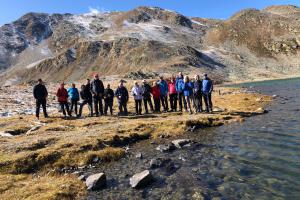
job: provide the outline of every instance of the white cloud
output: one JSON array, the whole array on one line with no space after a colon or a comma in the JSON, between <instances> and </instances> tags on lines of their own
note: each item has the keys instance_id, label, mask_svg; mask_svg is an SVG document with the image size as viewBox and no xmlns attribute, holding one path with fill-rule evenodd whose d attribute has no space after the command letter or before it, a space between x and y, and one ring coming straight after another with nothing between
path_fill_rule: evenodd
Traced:
<instances>
[{"instance_id":1,"label":"white cloud","mask_svg":"<svg viewBox=\"0 0 300 200\"><path fill-rule=\"evenodd\" d=\"M102 7L98 7L98 5L96 8L89 6L89 12L92 14L97 14L106 13L109 11L107 10L106 9Z\"/></svg>"}]
</instances>

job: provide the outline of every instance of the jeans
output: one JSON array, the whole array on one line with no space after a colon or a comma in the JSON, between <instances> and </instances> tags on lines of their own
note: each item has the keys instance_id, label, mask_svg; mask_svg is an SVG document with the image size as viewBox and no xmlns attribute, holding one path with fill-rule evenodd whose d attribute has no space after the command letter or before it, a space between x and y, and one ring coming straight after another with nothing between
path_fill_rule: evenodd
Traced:
<instances>
[{"instance_id":1,"label":"jeans","mask_svg":"<svg viewBox=\"0 0 300 200\"><path fill-rule=\"evenodd\" d=\"M187 105L187 108L190 113L193 113L191 105L192 105L193 101L193 96L192 95L190 96L185 96L185 100Z\"/></svg>"},{"instance_id":2,"label":"jeans","mask_svg":"<svg viewBox=\"0 0 300 200\"><path fill-rule=\"evenodd\" d=\"M36 117L39 118L40 108L42 106L44 117L48 117L48 115L46 109L46 99L37 99L36 102Z\"/></svg>"},{"instance_id":3,"label":"jeans","mask_svg":"<svg viewBox=\"0 0 300 200\"><path fill-rule=\"evenodd\" d=\"M182 111L183 107L184 104L184 108L186 111L187 107L186 102L184 97L183 92L178 92L178 96L179 106L179 110Z\"/></svg>"},{"instance_id":4,"label":"jeans","mask_svg":"<svg viewBox=\"0 0 300 200\"><path fill-rule=\"evenodd\" d=\"M170 101L170 106L172 111L176 111L177 109L177 94L175 93L176 94L171 94L169 95Z\"/></svg>"},{"instance_id":5,"label":"jeans","mask_svg":"<svg viewBox=\"0 0 300 200\"><path fill-rule=\"evenodd\" d=\"M211 93L204 93L203 96L206 109L206 112L211 112L212 110L213 105L212 102Z\"/></svg>"},{"instance_id":6,"label":"jeans","mask_svg":"<svg viewBox=\"0 0 300 200\"><path fill-rule=\"evenodd\" d=\"M96 116L99 116L99 111L102 116L103 114L103 104L102 97L99 95L97 95L93 97L94 104L94 108Z\"/></svg>"},{"instance_id":7,"label":"jeans","mask_svg":"<svg viewBox=\"0 0 300 200\"><path fill-rule=\"evenodd\" d=\"M164 110L164 111L168 111L168 100L167 95L161 95L161 100L162 106Z\"/></svg>"},{"instance_id":8,"label":"jeans","mask_svg":"<svg viewBox=\"0 0 300 200\"><path fill-rule=\"evenodd\" d=\"M80 107L78 116L81 116L82 114L82 112L84 105L88 104L89 112L90 112L90 116L93 116L93 111L92 100L84 100L80 103Z\"/></svg>"},{"instance_id":9,"label":"jeans","mask_svg":"<svg viewBox=\"0 0 300 200\"><path fill-rule=\"evenodd\" d=\"M135 106L136 114L139 114L139 116L142 112L142 100L135 100Z\"/></svg>"},{"instance_id":10,"label":"jeans","mask_svg":"<svg viewBox=\"0 0 300 200\"><path fill-rule=\"evenodd\" d=\"M78 100L71 100L71 105L70 112L73 112L73 107L75 107L75 113L77 116L78 112L78 105L77 107L78 103Z\"/></svg>"},{"instance_id":11,"label":"jeans","mask_svg":"<svg viewBox=\"0 0 300 200\"><path fill-rule=\"evenodd\" d=\"M66 116L66 114L71 115L71 111L70 113L68 102L59 102L61 110L62 110L64 116ZM67 114L66 112L67 110Z\"/></svg>"},{"instance_id":12,"label":"jeans","mask_svg":"<svg viewBox=\"0 0 300 200\"><path fill-rule=\"evenodd\" d=\"M155 112L160 112L160 98L154 98Z\"/></svg>"},{"instance_id":13,"label":"jeans","mask_svg":"<svg viewBox=\"0 0 300 200\"><path fill-rule=\"evenodd\" d=\"M121 115L128 115L127 106L127 102L122 101L118 101L119 113Z\"/></svg>"},{"instance_id":14,"label":"jeans","mask_svg":"<svg viewBox=\"0 0 300 200\"><path fill-rule=\"evenodd\" d=\"M151 97L148 97L143 99L144 103L145 113L148 113L148 108L147 104L149 104L150 108L150 109L153 113L153 106L152 102Z\"/></svg>"},{"instance_id":15,"label":"jeans","mask_svg":"<svg viewBox=\"0 0 300 200\"><path fill-rule=\"evenodd\" d=\"M194 104L196 111L197 112L202 112L202 94L200 93L195 93L194 96L194 100L195 106Z\"/></svg>"}]
</instances>

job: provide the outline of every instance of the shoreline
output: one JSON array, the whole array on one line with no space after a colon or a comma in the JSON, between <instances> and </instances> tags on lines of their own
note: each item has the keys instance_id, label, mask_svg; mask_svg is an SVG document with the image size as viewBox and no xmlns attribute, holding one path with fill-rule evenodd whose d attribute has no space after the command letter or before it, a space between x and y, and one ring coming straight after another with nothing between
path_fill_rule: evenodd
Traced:
<instances>
[{"instance_id":1,"label":"shoreline","mask_svg":"<svg viewBox=\"0 0 300 200\"><path fill-rule=\"evenodd\" d=\"M15 191L11 188L0 188L4 193L5 198L10 197L15 194L20 197L32 197L31 195L36 193L37 182L43 181L44 183L40 187L50 191L47 198L57 198L59 185L66 183L65 194L73 198L82 198L86 195L84 183L78 180L77 175L71 174L75 171L83 167L91 167L99 162L105 162L116 161L123 157L126 153L126 146L132 143L136 143L142 140L150 140L157 138L166 139L183 135L192 129L219 126L229 123L236 122L242 122L248 117L265 113L264 107L269 104L273 99L269 96L258 94L248 93L240 89L235 89L221 88L225 92L220 95L215 93L213 98L216 106L220 110L210 114L205 114L189 115L185 113L168 113L144 115L144 116L115 117L87 118L75 120L62 120L57 113L49 119L43 119L40 124L35 122L34 117L29 115L9 118L0 118L0 122L1 126L0 131L10 130L12 134L18 134L12 137L0 137L1 143L0 160L1 172L0 181L5 185L24 184L31 185L26 192L20 193ZM129 106L129 110L133 110L133 102L131 101ZM74 193L73 188L80 189L80 193ZM51 188L48 179L55 183ZM32 175L39 174L38 178ZM21 180L15 180L22 176Z\"/></svg>"},{"instance_id":2,"label":"shoreline","mask_svg":"<svg viewBox=\"0 0 300 200\"><path fill-rule=\"evenodd\" d=\"M217 86L221 86L236 85L248 83L250 84L251 83L261 82L270 81L278 81L285 80L296 79L300 78L300 74L298 75L293 76L289 75L285 77L277 78L265 78L257 79L242 81L237 81L225 82Z\"/></svg>"}]
</instances>

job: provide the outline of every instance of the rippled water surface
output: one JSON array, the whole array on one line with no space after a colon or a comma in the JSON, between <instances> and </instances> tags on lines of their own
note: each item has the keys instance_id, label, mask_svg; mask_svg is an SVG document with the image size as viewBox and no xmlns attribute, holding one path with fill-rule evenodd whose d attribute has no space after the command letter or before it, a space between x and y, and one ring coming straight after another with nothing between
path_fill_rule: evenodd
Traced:
<instances>
[{"instance_id":1,"label":"rippled water surface","mask_svg":"<svg viewBox=\"0 0 300 200\"><path fill-rule=\"evenodd\" d=\"M90 192L88 199L216 199L300 199L300 83L300 79L292 79L288 80L268 81L243 85L263 93L279 95L269 108L271 112L267 114L246 119L244 123L235 123L216 128L209 128L182 136L182 138L189 138L195 142L189 147L169 153L162 153L155 150L159 143L166 143L170 142L165 139L152 144L148 141L143 141L131 147L128 156L120 161L103 165L94 169L88 173L103 172L107 173L108 183L106 188L97 192ZM129 179L133 174L149 168L149 163L151 158L171 158L176 168L171 170L167 166L151 171L156 180L148 187L141 190L130 189ZM143 159L139 159L134 156L140 151L143 155Z\"/></svg>"}]
</instances>

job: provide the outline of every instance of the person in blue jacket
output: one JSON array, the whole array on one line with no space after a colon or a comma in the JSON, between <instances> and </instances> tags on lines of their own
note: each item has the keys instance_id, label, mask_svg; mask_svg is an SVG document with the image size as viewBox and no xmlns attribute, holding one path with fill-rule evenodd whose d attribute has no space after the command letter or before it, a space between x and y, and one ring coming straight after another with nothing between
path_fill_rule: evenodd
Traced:
<instances>
[{"instance_id":1,"label":"person in blue jacket","mask_svg":"<svg viewBox=\"0 0 300 200\"><path fill-rule=\"evenodd\" d=\"M77 117L78 113L78 103L80 96L79 98L79 93L77 88L76 87L74 83L72 83L72 87L68 89L68 95L71 103L71 107L70 112L72 113L73 111L74 106L75 108L75 113Z\"/></svg>"},{"instance_id":2,"label":"person in blue jacket","mask_svg":"<svg viewBox=\"0 0 300 200\"><path fill-rule=\"evenodd\" d=\"M168 84L166 80L164 80L163 76L160 76L160 80L158 81L158 85L160 89L161 101L164 111L165 112L169 111L168 110Z\"/></svg>"},{"instance_id":3,"label":"person in blue jacket","mask_svg":"<svg viewBox=\"0 0 300 200\"><path fill-rule=\"evenodd\" d=\"M202 81L202 92L203 96L206 109L206 112L212 112L213 105L212 103L212 99L211 95L213 90L213 85L212 81L208 76L207 74L204 74L204 79Z\"/></svg>"},{"instance_id":4,"label":"person in blue jacket","mask_svg":"<svg viewBox=\"0 0 300 200\"><path fill-rule=\"evenodd\" d=\"M192 106L193 100L193 83L191 82L190 81L188 76L185 76L184 79L184 85L182 90L184 95L187 106L187 108L190 114L193 114L192 108L191 104Z\"/></svg>"},{"instance_id":5,"label":"person in blue jacket","mask_svg":"<svg viewBox=\"0 0 300 200\"><path fill-rule=\"evenodd\" d=\"M184 73L180 72L176 79L176 89L178 96L179 107L179 111L182 112L183 106L186 111L187 109L186 102L184 97L182 89L184 85L184 81L183 78L184 80L183 74Z\"/></svg>"}]
</instances>

